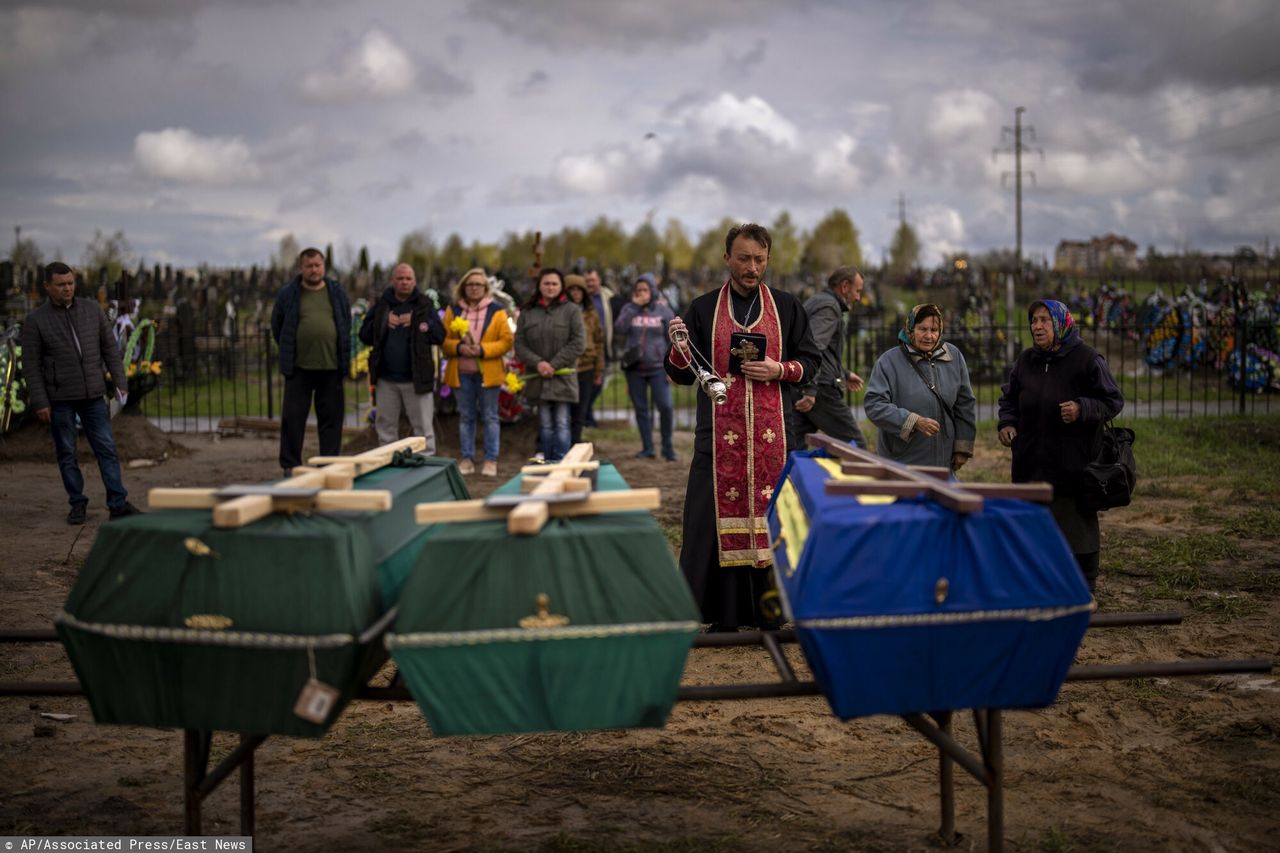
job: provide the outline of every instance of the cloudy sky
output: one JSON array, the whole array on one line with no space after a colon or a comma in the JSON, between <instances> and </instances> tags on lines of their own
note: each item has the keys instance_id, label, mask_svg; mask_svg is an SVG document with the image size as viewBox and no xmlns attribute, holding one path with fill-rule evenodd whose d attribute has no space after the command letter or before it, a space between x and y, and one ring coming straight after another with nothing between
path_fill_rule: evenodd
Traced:
<instances>
[{"instance_id":1,"label":"cloudy sky","mask_svg":"<svg viewBox=\"0 0 1280 853\"><path fill-rule=\"evenodd\" d=\"M37 4L0 0L0 225L75 263L95 230L124 229L135 253L151 262L261 263L290 231L302 244L367 245L375 259L391 259L402 235L417 228L495 242L506 232L586 224L602 212L631 229L649 217L659 227L678 217L694 237L726 216L768 223L784 208L804 228L837 206L851 213L869 262L882 258L897 224L899 194L933 264L944 251L1014 246L1013 155L992 153L1011 146L1015 107L1035 132L1022 165L1036 175L1024 192L1024 251L1051 255L1058 240L1119 232L1145 248L1221 250L1280 241L1280 4L1269 0L903 0L899 2L720 0L560 0L530 4L511 0L263 0L42 0Z\"/></svg>"}]
</instances>

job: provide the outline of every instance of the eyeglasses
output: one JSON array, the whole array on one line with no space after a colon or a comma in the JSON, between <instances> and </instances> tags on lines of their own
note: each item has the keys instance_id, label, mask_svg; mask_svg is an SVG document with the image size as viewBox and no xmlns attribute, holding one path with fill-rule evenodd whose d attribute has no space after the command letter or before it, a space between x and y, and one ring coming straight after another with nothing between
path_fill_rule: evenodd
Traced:
<instances>
[{"instance_id":1,"label":"eyeglasses","mask_svg":"<svg viewBox=\"0 0 1280 853\"><path fill-rule=\"evenodd\" d=\"M464 283L464 287L482 287L487 286L487 282L472 280Z\"/></svg>"}]
</instances>

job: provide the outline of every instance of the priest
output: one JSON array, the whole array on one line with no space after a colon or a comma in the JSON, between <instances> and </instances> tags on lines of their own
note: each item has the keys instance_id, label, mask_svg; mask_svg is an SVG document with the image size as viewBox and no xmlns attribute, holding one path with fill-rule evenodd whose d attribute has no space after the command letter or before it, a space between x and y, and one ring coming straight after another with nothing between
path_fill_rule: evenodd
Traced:
<instances>
[{"instance_id":1,"label":"priest","mask_svg":"<svg viewBox=\"0 0 1280 853\"><path fill-rule=\"evenodd\" d=\"M731 227L725 241L728 281L693 300L684 315L672 320L667 330L671 343L665 367L672 381L688 386L697 380L697 367L721 376L727 389L727 401L716 406L705 393L698 394L694 452L686 492L680 565L711 631L729 631L766 624L760 608L761 597L769 590L768 568L772 562L765 512L786 460L788 413L802 388L815 374L822 357L809 331L807 313L792 295L763 284L772 242L768 230L754 223Z\"/></svg>"}]
</instances>

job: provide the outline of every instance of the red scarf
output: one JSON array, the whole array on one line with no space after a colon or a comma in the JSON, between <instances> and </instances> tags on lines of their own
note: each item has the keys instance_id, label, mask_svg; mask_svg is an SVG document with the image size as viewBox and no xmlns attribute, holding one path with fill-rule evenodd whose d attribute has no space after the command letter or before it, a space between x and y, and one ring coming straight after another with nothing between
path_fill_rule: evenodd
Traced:
<instances>
[{"instance_id":1,"label":"red scarf","mask_svg":"<svg viewBox=\"0 0 1280 853\"><path fill-rule=\"evenodd\" d=\"M730 334L742 328L732 319L730 285L726 282L719 294L713 322L712 360L716 373L724 378L728 388L726 404L712 406L713 468L720 565L767 566L772 562L765 511L786 460L786 441L781 387L778 381L759 382L729 372ZM776 306L769 287L759 285L761 313L745 330L766 336L766 357L782 362L782 332Z\"/></svg>"}]
</instances>

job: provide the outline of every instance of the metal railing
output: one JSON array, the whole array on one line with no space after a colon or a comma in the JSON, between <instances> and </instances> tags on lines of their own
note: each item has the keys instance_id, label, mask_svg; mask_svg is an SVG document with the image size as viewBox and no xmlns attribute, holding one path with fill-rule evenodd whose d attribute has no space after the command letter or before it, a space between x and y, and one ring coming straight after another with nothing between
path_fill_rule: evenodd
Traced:
<instances>
[{"instance_id":1,"label":"metal railing","mask_svg":"<svg viewBox=\"0 0 1280 853\"><path fill-rule=\"evenodd\" d=\"M1123 417L1265 414L1280 410L1280 367L1271 348L1251 342L1273 342L1280 334L1275 323L1241 326L1230 339L1196 340L1194 355L1185 357L1151 345L1151 333L1133 326L1083 331L1084 340L1104 355L1127 400ZM152 360L160 363L159 372L134 379L137 410L166 432L211 432L229 418L279 418L283 391L277 349L266 328L249 321L238 326L232 335L197 335L181 337L161 324ZM943 337L963 351L977 400L979 419L993 419L1012 356L1030 344L1028 333L1008 341L1004 327L951 325ZM896 345L897 325L854 321L850 325L846 359L848 367L869 380L876 358ZM596 421L604 425L634 423L633 408L621 370L611 364L604 388L594 406ZM366 424L372 403L365 373L346 379L347 426ZM696 390L678 386L673 389L677 428L689 428L693 423ZM1235 355L1234 340L1250 341L1249 355L1243 362ZM452 410L446 389L438 409L446 418ZM861 417L861 394L849 394L849 403Z\"/></svg>"}]
</instances>

